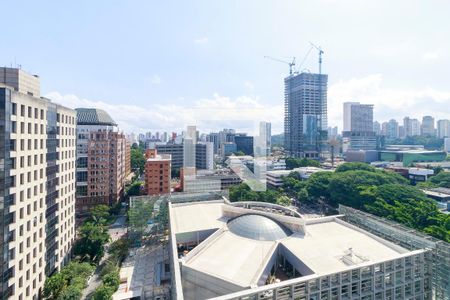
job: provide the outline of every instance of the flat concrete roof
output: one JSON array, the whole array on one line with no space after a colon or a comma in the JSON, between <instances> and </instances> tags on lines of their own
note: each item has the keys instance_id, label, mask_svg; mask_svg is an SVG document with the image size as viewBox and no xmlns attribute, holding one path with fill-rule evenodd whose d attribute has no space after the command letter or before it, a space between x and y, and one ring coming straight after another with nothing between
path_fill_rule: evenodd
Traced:
<instances>
[{"instance_id":1,"label":"flat concrete roof","mask_svg":"<svg viewBox=\"0 0 450 300\"><path fill-rule=\"evenodd\" d=\"M171 217L172 230L174 230L175 234L189 232L205 230L209 229L220 228L225 224L228 219L222 216L223 201L219 201L210 201L187 203L180 203L172 204L172 219Z\"/></svg>"},{"instance_id":2,"label":"flat concrete roof","mask_svg":"<svg viewBox=\"0 0 450 300\"><path fill-rule=\"evenodd\" d=\"M327 217L315 219L305 225L306 233L296 232L289 236L275 241L265 241L244 237L230 232L226 223L227 218L223 217L222 207L229 204L217 202L204 202L172 204L171 211L171 223L176 233L199 231L216 228L221 228L214 233L192 250L184 259L184 265L189 268L224 280L239 286L246 287L257 285L264 269L268 265L273 254L281 244L297 259L316 275L327 274L344 271L359 265L376 263L395 259L402 256L409 251L349 224L336 217ZM256 209L254 214L259 214Z\"/></svg>"},{"instance_id":3,"label":"flat concrete roof","mask_svg":"<svg viewBox=\"0 0 450 300\"><path fill-rule=\"evenodd\" d=\"M248 287L253 284L256 285L259 278L258 275L266 265L277 244L275 241L257 241L242 237L232 233L225 229L213 240L186 262L186 266L190 267L199 271L212 275L243 287Z\"/></svg>"},{"instance_id":4,"label":"flat concrete roof","mask_svg":"<svg viewBox=\"0 0 450 300\"><path fill-rule=\"evenodd\" d=\"M306 225L306 235L295 234L280 242L306 265L316 274L323 274L343 271L345 268L350 268L355 265L348 265L342 261L342 258L351 248L354 255L364 258L361 262L375 262L393 259L408 251L386 241L374 237L367 232L361 231L344 222L333 221Z\"/></svg>"}]
</instances>

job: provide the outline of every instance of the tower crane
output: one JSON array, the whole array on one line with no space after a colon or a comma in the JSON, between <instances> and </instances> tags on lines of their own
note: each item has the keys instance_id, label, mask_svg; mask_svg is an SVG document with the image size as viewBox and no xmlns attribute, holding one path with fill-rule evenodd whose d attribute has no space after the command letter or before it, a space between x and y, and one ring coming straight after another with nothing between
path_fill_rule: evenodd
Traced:
<instances>
[{"instance_id":1,"label":"tower crane","mask_svg":"<svg viewBox=\"0 0 450 300\"><path fill-rule=\"evenodd\" d=\"M286 64L290 65L289 66L289 71L290 69L289 74L292 75L293 73L293 69L296 63L295 62L296 58L294 56L291 62L286 61L275 58L269 56L265 56L263 57L269 59Z\"/></svg>"},{"instance_id":2,"label":"tower crane","mask_svg":"<svg viewBox=\"0 0 450 300\"><path fill-rule=\"evenodd\" d=\"M322 57L322 54L324 54L324 52L321 48L320 46L317 46L311 42L310 41L311 46L315 48L317 51L318 49L319 55L319 74L321 74Z\"/></svg>"}]
</instances>

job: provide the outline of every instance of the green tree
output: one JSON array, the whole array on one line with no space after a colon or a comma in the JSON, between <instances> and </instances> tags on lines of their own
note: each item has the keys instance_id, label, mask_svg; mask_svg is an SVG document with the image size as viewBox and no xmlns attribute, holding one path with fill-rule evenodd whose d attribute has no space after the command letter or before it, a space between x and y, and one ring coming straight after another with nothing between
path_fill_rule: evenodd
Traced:
<instances>
[{"instance_id":1,"label":"green tree","mask_svg":"<svg viewBox=\"0 0 450 300\"><path fill-rule=\"evenodd\" d=\"M88 263L81 263L77 261L72 261L59 272L46 279L44 286L43 293L44 298L48 299L67 300L77 300L81 298L81 292L86 286L87 279L92 273L95 267Z\"/></svg>"},{"instance_id":2,"label":"green tree","mask_svg":"<svg viewBox=\"0 0 450 300\"><path fill-rule=\"evenodd\" d=\"M52 276L46 279L46 280L44 284L43 293L44 298L52 300L54 299L58 299L58 298L63 292L66 287L66 282L64 277L61 273L57 273Z\"/></svg>"},{"instance_id":3,"label":"green tree","mask_svg":"<svg viewBox=\"0 0 450 300\"><path fill-rule=\"evenodd\" d=\"M133 207L129 209L128 214L129 218L129 222L133 229L142 234L147 226L148 222L152 217L153 213L153 202L147 201L136 201L133 206Z\"/></svg>"},{"instance_id":4,"label":"green tree","mask_svg":"<svg viewBox=\"0 0 450 300\"><path fill-rule=\"evenodd\" d=\"M305 188L303 188L298 191L297 196L298 201L307 203L311 202L311 198L309 197L308 190Z\"/></svg>"},{"instance_id":5,"label":"green tree","mask_svg":"<svg viewBox=\"0 0 450 300\"><path fill-rule=\"evenodd\" d=\"M285 191L292 196L295 196L297 192L301 189L305 187L306 183L302 180L297 172L291 172L288 176L282 177L283 184L282 186Z\"/></svg>"},{"instance_id":6,"label":"green tree","mask_svg":"<svg viewBox=\"0 0 450 300\"><path fill-rule=\"evenodd\" d=\"M428 180L432 183L440 187L450 188L450 172L441 172L435 176L433 176Z\"/></svg>"},{"instance_id":7,"label":"green tree","mask_svg":"<svg viewBox=\"0 0 450 300\"><path fill-rule=\"evenodd\" d=\"M309 196L313 199L330 199L329 185L331 180L334 175L332 172L318 172L313 174L312 174L306 182L305 188Z\"/></svg>"},{"instance_id":8,"label":"green tree","mask_svg":"<svg viewBox=\"0 0 450 300\"><path fill-rule=\"evenodd\" d=\"M115 258L118 260L116 261L121 261L127 256L130 245L130 240L124 237L121 238L115 241L110 244L108 252Z\"/></svg>"},{"instance_id":9,"label":"green tree","mask_svg":"<svg viewBox=\"0 0 450 300\"><path fill-rule=\"evenodd\" d=\"M58 300L77 300L81 299L82 294L82 290L77 286L68 286L67 289L64 290L59 297Z\"/></svg>"},{"instance_id":10,"label":"green tree","mask_svg":"<svg viewBox=\"0 0 450 300\"><path fill-rule=\"evenodd\" d=\"M365 163L357 162L351 162L349 163L345 163L337 167L335 171L336 173L349 171L358 170L362 170L366 171L375 172L376 170L374 167L369 165Z\"/></svg>"},{"instance_id":11,"label":"green tree","mask_svg":"<svg viewBox=\"0 0 450 300\"><path fill-rule=\"evenodd\" d=\"M102 280L103 284L109 287L111 287L112 290L115 291L118 289L120 282L119 272L118 271L114 271L103 276Z\"/></svg>"},{"instance_id":12,"label":"green tree","mask_svg":"<svg viewBox=\"0 0 450 300\"><path fill-rule=\"evenodd\" d=\"M102 284L96 289L92 297L92 300L108 300L112 299L112 296L114 293L115 292L112 287Z\"/></svg>"},{"instance_id":13,"label":"green tree","mask_svg":"<svg viewBox=\"0 0 450 300\"><path fill-rule=\"evenodd\" d=\"M134 170L138 170L136 171L140 174L143 174L145 166L145 158L143 149L134 147L136 148L132 148L130 153L131 167Z\"/></svg>"},{"instance_id":14,"label":"green tree","mask_svg":"<svg viewBox=\"0 0 450 300\"><path fill-rule=\"evenodd\" d=\"M242 151L238 151L232 154L236 155L234 156L245 156L245 153Z\"/></svg>"},{"instance_id":15,"label":"green tree","mask_svg":"<svg viewBox=\"0 0 450 300\"><path fill-rule=\"evenodd\" d=\"M141 192L141 187L143 186L143 182L137 180L133 182L125 189L126 194L128 197L135 196L139 196Z\"/></svg>"},{"instance_id":16,"label":"green tree","mask_svg":"<svg viewBox=\"0 0 450 300\"><path fill-rule=\"evenodd\" d=\"M242 201L257 201L258 197L257 193L251 190L249 186L247 184L243 183L241 184L236 186L232 186L229 191L230 200L231 202Z\"/></svg>"},{"instance_id":17,"label":"green tree","mask_svg":"<svg viewBox=\"0 0 450 300\"><path fill-rule=\"evenodd\" d=\"M284 206L290 206L291 204L291 200L288 196L282 195L283 196L279 196L276 200L276 204Z\"/></svg>"},{"instance_id":18,"label":"green tree","mask_svg":"<svg viewBox=\"0 0 450 300\"><path fill-rule=\"evenodd\" d=\"M301 159L297 158L289 157L285 159L286 167L286 168L290 170L295 168L304 167L320 167L320 163L318 161L310 159L304 158Z\"/></svg>"},{"instance_id":19,"label":"green tree","mask_svg":"<svg viewBox=\"0 0 450 300\"><path fill-rule=\"evenodd\" d=\"M107 224L107 222L110 216L110 208L109 206L104 204L93 206L90 211L90 216L89 220L93 222L95 224Z\"/></svg>"},{"instance_id":20,"label":"green tree","mask_svg":"<svg viewBox=\"0 0 450 300\"><path fill-rule=\"evenodd\" d=\"M398 183L397 178L383 173L358 170L354 171L348 171L340 173L336 173L335 176L332 176L328 187L328 192L330 196L330 201L332 205L344 204L345 205L357 208L361 208L364 206L366 199L361 196L360 192L368 187L392 183Z\"/></svg>"},{"instance_id":21,"label":"green tree","mask_svg":"<svg viewBox=\"0 0 450 300\"><path fill-rule=\"evenodd\" d=\"M106 227L102 225L98 225L90 222L86 222L79 228L79 234L80 238L75 245L74 251L76 255L80 255L82 257L88 257L92 261L99 261L104 254L104 246L109 239L109 235Z\"/></svg>"}]
</instances>

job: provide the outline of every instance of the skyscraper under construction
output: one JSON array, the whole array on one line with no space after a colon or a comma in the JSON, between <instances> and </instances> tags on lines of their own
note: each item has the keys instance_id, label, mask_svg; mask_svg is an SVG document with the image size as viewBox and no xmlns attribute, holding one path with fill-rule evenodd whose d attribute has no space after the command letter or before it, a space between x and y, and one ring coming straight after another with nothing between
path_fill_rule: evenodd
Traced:
<instances>
[{"instance_id":1,"label":"skyscraper under construction","mask_svg":"<svg viewBox=\"0 0 450 300\"><path fill-rule=\"evenodd\" d=\"M326 139L327 121L327 87L328 75L324 74L316 74L305 72L298 74L293 74L285 78L285 119L284 123L285 141L284 140L285 148L289 156L310 158L314 159L319 157L323 143Z\"/></svg>"}]
</instances>

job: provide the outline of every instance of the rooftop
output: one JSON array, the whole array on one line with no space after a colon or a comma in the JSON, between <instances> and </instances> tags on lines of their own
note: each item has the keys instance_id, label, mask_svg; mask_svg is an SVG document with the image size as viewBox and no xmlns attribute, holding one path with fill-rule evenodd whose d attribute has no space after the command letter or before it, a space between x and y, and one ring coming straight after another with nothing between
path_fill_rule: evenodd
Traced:
<instances>
[{"instance_id":1,"label":"rooftop","mask_svg":"<svg viewBox=\"0 0 450 300\"><path fill-rule=\"evenodd\" d=\"M91 108L76 108L77 116L77 125L100 125L117 126L117 125L114 120L110 117L108 113L103 110L99 109Z\"/></svg>"},{"instance_id":2,"label":"rooftop","mask_svg":"<svg viewBox=\"0 0 450 300\"><path fill-rule=\"evenodd\" d=\"M172 204L172 209L171 222L173 225L173 230L175 234L188 232L199 231L214 228L220 228L225 224L228 219L222 216L222 210L223 202L207 202L208 204L204 202L198 202L186 203Z\"/></svg>"},{"instance_id":3,"label":"rooftop","mask_svg":"<svg viewBox=\"0 0 450 300\"><path fill-rule=\"evenodd\" d=\"M293 233L281 224L265 216L254 214L248 214L246 215L239 216L233 219L228 222L227 227L231 232L242 237L256 240L265 241L273 241L282 239L287 237Z\"/></svg>"},{"instance_id":4,"label":"rooftop","mask_svg":"<svg viewBox=\"0 0 450 300\"><path fill-rule=\"evenodd\" d=\"M147 161L157 161L155 162L162 161L171 161L171 155L169 154L157 154L155 157L147 158Z\"/></svg>"},{"instance_id":5,"label":"rooftop","mask_svg":"<svg viewBox=\"0 0 450 300\"><path fill-rule=\"evenodd\" d=\"M359 262L371 262L373 263L396 258L409 251L376 237L349 224L338 219L330 219L329 221L306 225L307 231L305 235L299 234L294 235L281 242L288 249L305 264L316 274L323 274L343 271L353 265L343 260L344 256L348 254L349 248L354 253L361 258Z\"/></svg>"},{"instance_id":6,"label":"rooftop","mask_svg":"<svg viewBox=\"0 0 450 300\"><path fill-rule=\"evenodd\" d=\"M334 216L308 220L296 217L238 207L216 200L171 205L171 222L176 234L182 232L205 232L217 227L217 230L202 241L182 259L185 277L199 271L200 276L211 276L228 282L237 290L255 286L264 285L268 273L278 254L289 259L298 271L297 276L318 275L334 273L351 269L358 265L372 264L402 257L409 251L354 226ZM198 239L198 235L190 234L194 237Z\"/></svg>"}]
</instances>

